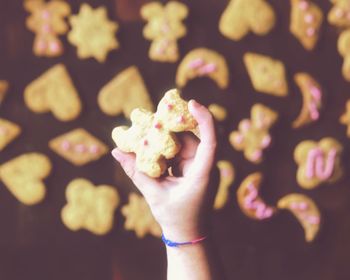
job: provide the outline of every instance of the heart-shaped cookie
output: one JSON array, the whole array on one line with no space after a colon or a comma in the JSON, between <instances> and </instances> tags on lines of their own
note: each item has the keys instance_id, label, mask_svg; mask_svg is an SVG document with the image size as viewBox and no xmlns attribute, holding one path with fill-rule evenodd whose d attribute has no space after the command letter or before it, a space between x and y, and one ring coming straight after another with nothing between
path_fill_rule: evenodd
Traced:
<instances>
[{"instance_id":1,"label":"heart-shaped cookie","mask_svg":"<svg viewBox=\"0 0 350 280\"><path fill-rule=\"evenodd\" d=\"M24 101L29 109L36 113L44 113L51 112L59 121L70 121L78 117L82 108L81 102L78 94L64 65L62 64L57 64L48 70L27 86L24 92Z\"/></svg>"},{"instance_id":2,"label":"heart-shaped cookie","mask_svg":"<svg viewBox=\"0 0 350 280\"><path fill-rule=\"evenodd\" d=\"M22 203L28 205L33 205L40 202L45 198L46 190L43 180L50 174L52 166L48 157L39 153L27 153L13 159L0 166L0 179L6 186L11 193Z\"/></svg>"}]
</instances>

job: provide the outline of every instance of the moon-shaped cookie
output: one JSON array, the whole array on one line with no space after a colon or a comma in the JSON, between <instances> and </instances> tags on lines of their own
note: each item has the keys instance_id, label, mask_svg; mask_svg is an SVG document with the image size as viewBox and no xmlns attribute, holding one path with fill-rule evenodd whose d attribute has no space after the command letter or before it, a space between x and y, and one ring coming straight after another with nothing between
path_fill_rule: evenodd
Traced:
<instances>
[{"instance_id":1,"label":"moon-shaped cookie","mask_svg":"<svg viewBox=\"0 0 350 280\"><path fill-rule=\"evenodd\" d=\"M184 57L179 66L177 70L176 78L176 82L177 86L181 88L185 86L189 80L199 77L208 77L215 81L219 88L223 89L227 88L229 81L229 71L228 66L224 57L220 54L215 51L209 49L203 48L198 48L191 51Z\"/></svg>"},{"instance_id":2,"label":"moon-shaped cookie","mask_svg":"<svg viewBox=\"0 0 350 280\"><path fill-rule=\"evenodd\" d=\"M257 220L263 220L271 217L276 213L276 209L273 207L267 205L259 195L259 189L260 189L263 177L261 173L257 172L246 177L241 184L237 191L237 196L238 204L243 213L250 218Z\"/></svg>"},{"instance_id":3,"label":"moon-shaped cookie","mask_svg":"<svg viewBox=\"0 0 350 280\"><path fill-rule=\"evenodd\" d=\"M285 209L290 211L296 218L299 222L303 228L305 233L305 238L307 242L312 242L315 238L320 228L320 220L321 222L320 212L317 206L312 199L302 194L297 194L293 193L285 196L281 198L278 202L277 207L280 209Z\"/></svg>"},{"instance_id":4,"label":"moon-shaped cookie","mask_svg":"<svg viewBox=\"0 0 350 280\"><path fill-rule=\"evenodd\" d=\"M228 199L228 192L229 188L232 184L235 178L235 171L233 166L231 162L225 160L221 160L217 162L217 166L220 172L220 182L217 194L214 203L214 209L218 210L219 209L223 208L223 207L226 203Z\"/></svg>"},{"instance_id":5,"label":"moon-shaped cookie","mask_svg":"<svg viewBox=\"0 0 350 280\"><path fill-rule=\"evenodd\" d=\"M294 77L295 82L300 89L303 97L303 103L302 108L299 115L293 123L292 126L294 128L299 128L318 120L320 116L320 110L322 107L323 91L322 93L321 87L317 81L307 73L297 73Z\"/></svg>"}]
</instances>

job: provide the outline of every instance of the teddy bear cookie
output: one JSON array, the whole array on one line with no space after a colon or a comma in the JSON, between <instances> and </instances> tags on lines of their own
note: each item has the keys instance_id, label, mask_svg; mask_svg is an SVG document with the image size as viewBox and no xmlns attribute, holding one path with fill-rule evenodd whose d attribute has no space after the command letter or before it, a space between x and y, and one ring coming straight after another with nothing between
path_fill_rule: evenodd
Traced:
<instances>
[{"instance_id":1,"label":"teddy bear cookie","mask_svg":"<svg viewBox=\"0 0 350 280\"><path fill-rule=\"evenodd\" d=\"M322 11L316 4L311 1L307 0L291 0L291 6L290 29L291 33L296 37L306 50L310 50L314 49L319 38L320 31L323 20L323 15Z\"/></svg>"},{"instance_id":2,"label":"teddy bear cookie","mask_svg":"<svg viewBox=\"0 0 350 280\"><path fill-rule=\"evenodd\" d=\"M220 181L217 193L214 202L214 210L218 210L224 207L228 200L229 194L229 189L235 179L235 170L231 162L226 160L219 160L216 164L219 170L220 174Z\"/></svg>"},{"instance_id":3,"label":"teddy bear cookie","mask_svg":"<svg viewBox=\"0 0 350 280\"><path fill-rule=\"evenodd\" d=\"M340 54L344 59L342 67L342 73L345 80L350 81L350 30L344 30L340 35L338 39L337 47Z\"/></svg>"},{"instance_id":4,"label":"teddy bear cookie","mask_svg":"<svg viewBox=\"0 0 350 280\"><path fill-rule=\"evenodd\" d=\"M24 7L30 14L26 21L26 25L29 30L35 33L34 45L33 46L33 51L36 56L40 56L53 57L61 55L63 52L63 45L58 36L65 34L68 30L68 26L64 19L71 13L71 10L69 4L62 0L52 0L47 2L43 0L32 0L28 1L24 1Z\"/></svg>"},{"instance_id":5,"label":"teddy bear cookie","mask_svg":"<svg viewBox=\"0 0 350 280\"><path fill-rule=\"evenodd\" d=\"M269 133L270 128L274 125L278 118L278 113L265 106L261 104L254 104L251 110L251 119L244 119L239 123L238 130L231 132L229 136L229 140L231 144L235 149L239 151L243 151L246 159L254 163L260 163L263 158L263 150L269 147L271 143L271 137Z\"/></svg>"},{"instance_id":6,"label":"teddy bear cookie","mask_svg":"<svg viewBox=\"0 0 350 280\"><path fill-rule=\"evenodd\" d=\"M330 10L328 14L328 22L332 25L341 28L346 28L350 27L350 2L347 0L330 0L333 4L333 6Z\"/></svg>"},{"instance_id":7,"label":"teddy bear cookie","mask_svg":"<svg viewBox=\"0 0 350 280\"><path fill-rule=\"evenodd\" d=\"M63 122L71 121L77 118L80 114L82 109L82 105L76 88L75 88L67 70L63 64L56 64L28 85L24 91L24 101L28 108L32 111L39 114L51 112L57 119Z\"/></svg>"},{"instance_id":8,"label":"teddy bear cookie","mask_svg":"<svg viewBox=\"0 0 350 280\"><path fill-rule=\"evenodd\" d=\"M4 80L0 80L0 106L1 106L4 100L7 93L8 88L9 86L8 82Z\"/></svg>"},{"instance_id":9,"label":"teddy bear cookie","mask_svg":"<svg viewBox=\"0 0 350 280\"><path fill-rule=\"evenodd\" d=\"M118 148L124 152L132 152L136 154L136 166L138 170L143 172L152 177L158 177L162 175L167 168L166 160L174 157L180 151L180 144L174 132L191 131L198 136L198 124L189 112L187 102L181 98L179 92L175 89L167 91L159 103L155 113L140 109L134 109L131 114L131 119L132 125L130 128L123 126L115 128L112 133L112 137Z\"/></svg>"},{"instance_id":10,"label":"teddy bear cookie","mask_svg":"<svg viewBox=\"0 0 350 280\"><path fill-rule=\"evenodd\" d=\"M119 44L115 36L115 34L118 29L118 24L109 20L107 14L107 10L105 7L101 7L94 9L85 2L81 6L78 14L70 16L69 19L72 28L68 34L68 41L73 45L77 47L77 54L80 59L86 59L91 57L95 58L98 62L103 63L106 59L109 52L119 48Z\"/></svg>"},{"instance_id":11,"label":"teddy bear cookie","mask_svg":"<svg viewBox=\"0 0 350 280\"><path fill-rule=\"evenodd\" d=\"M227 63L225 59L222 55L215 51L209 49L203 48L198 48L189 52L183 59L179 65L177 70L176 77L176 82L177 86L181 88L185 86L189 80L199 77L208 77L212 79L217 84L219 88L224 89L228 87L229 79L229 71Z\"/></svg>"},{"instance_id":12,"label":"teddy bear cookie","mask_svg":"<svg viewBox=\"0 0 350 280\"><path fill-rule=\"evenodd\" d=\"M131 66L119 73L101 89L98 95L98 104L101 110L106 114L110 116L116 116L122 113L128 118L130 118L131 111L136 108L142 108L149 111L153 111L154 107L141 75L141 74L136 66Z\"/></svg>"},{"instance_id":13,"label":"teddy bear cookie","mask_svg":"<svg viewBox=\"0 0 350 280\"><path fill-rule=\"evenodd\" d=\"M46 187L43 180L48 177L51 171L52 167L51 163L48 157L39 153L28 153L19 156L5 163L0 166L0 179L17 200L26 205L33 205L42 201L46 194Z\"/></svg>"},{"instance_id":14,"label":"teddy bear cookie","mask_svg":"<svg viewBox=\"0 0 350 280\"><path fill-rule=\"evenodd\" d=\"M346 105L346 110L341 116L339 120L341 124L346 125L347 127L347 135L350 139L350 100L347 100Z\"/></svg>"},{"instance_id":15,"label":"teddy bear cookie","mask_svg":"<svg viewBox=\"0 0 350 280\"><path fill-rule=\"evenodd\" d=\"M155 219L147 203L143 197L135 193L129 193L129 200L128 204L124 205L121 210L122 215L125 217L124 229L131 231L134 231L138 238L142 238L148 233L156 237L161 237L162 231L159 225Z\"/></svg>"},{"instance_id":16,"label":"teddy bear cookie","mask_svg":"<svg viewBox=\"0 0 350 280\"><path fill-rule=\"evenodd\" d=\"M112 229L114 220L114 213L119 203L119 195L113 186L105 185L95 186L89 181L83 178L78 178L71 181L66 188L66 194L67 204L61 209L61 217L62 221L66 227L73 231L77 231L80 229L85 229L97 235L103 235L107 233Z\"/></svg>"},{"instance_id":17,"label":"teddy bear cookie","mask_svg":"<svg viewBox=\"0 0 350 280\"><path fill-rule=\"evenodd\" d=\"M285 209L290 211L296 218L299 222L303 228L305 233L305 240L308 242L312 242L315 238L320 230L321 220L321 215L319 210L317 206L313 200L305 195L301 194L293 193L287 195L278 200L277 207L280 209Z\"/></svg>"},{"instance_id":18,"label":"teddy bear cookie","mask_svg":"<svg viewBox=\"0 0 350 280\"><path fill-rule=\"evenodd\" d=\"M0 152L9 144L20 135L21 131L21 127L14 123L4 119L0 118Z\"/></svg>"},{"instance_id":19,"label":"teddy bear cookie","mask_svg":"<svg viewBox=\"0 0 350 280\"><path fill-rule=\"evenodd\" d=\"M322 107L323 92L319 84L312 76L307 73L302 72L294 75L294 80L300 89L303 97L303 103L302 108L298 116L292 124L292 128L299 128L305 126L309 124L317 121L320 117L320 111Z\"/></svg>"},{"instance_id":20,"label":"teddy bear cookie","mask_svg":"<svg viewBox=\"0 0 350 280\"><path fill-rule=\"evenodd\" d=\"M232 40L238 41L248 34L250 32L260 36L268 34L274 26L276 19L274 11L270 4L265 0L230 0L229 4L223 13L220 19L219 24L219 30L222 35Z\"/></svg>"},{"instance_id":21,"label":"teddy bear cookie","mask_svg":"<svg viewBox=\"0 0 350 280\"><path fill-rule=\"evenodd\" d=\"M264 220L269 218L273 216L276 212L276 208L267 205L259 195L259 191L262 183L263 177L261 173L257 172L250 175L245 178L241 184L237 191L237 198L238 204L243 213L250 218L257 220Z\"/></svg>"},{"instance_id":22,"label":"teddy bear cookie","mask_svg":"<svg viewBox=\"0 0 350 280\"><path fill-rule=\"evenodd\" d=\"M253 86L255 90L264 93L279 97L285 97L288 93L288 86L286 78L286 73L284 65L281 61L273 59L267 56L254 53L246 53L243 58L247 71Z\"/></svg>"},{"instance_id":23,"label":"teddy bear cookie","mask_svg":"<svg viewBox=\"0 0 350 280\"><path fill-rule=\"evenodd\" d=\"M323 138L321 141L317 142L309 140L303 141L296 146L294 153L294 157L295 161L298 165L297 176L297 181L300 186L305 189L313 189L324 183L332 183L338 180L342 176L343 172L341 165L341 159L343 148L341 144L335 139L329 137L327 138Z\"/></svg>"},{"instance_id":24,"label":"teddy bear cookie","mask_svg":"<svg viewBox=\"0 0 350 280\"><path fill-rule=\"evenodd\" d=\"M227 116L227 112L226 108L218 104L214 103L208 106L208 110L210 111L213 116L215 120L220 122L225 120Z\"/></svg>"},{"instance_id":25,"label":"teddy bear cookie","mask_svg":"<svg viewBox=\"0 0 350 280\"><path fill-rule=\"evenodd\" d=\"M179 57L178 45L177 40L185 36L187 32L186 27L182 21L188 16L188 9L186 5L180 2L174 1L169 1L167 4L163 5L159 2L151 2L144 4L141 8L141 16L147 23L143 30L143 36L148 40L152 40L151 46L149 50L149 56L151 60L162 62L176 62Z\"/></svg>"}]
</instances>

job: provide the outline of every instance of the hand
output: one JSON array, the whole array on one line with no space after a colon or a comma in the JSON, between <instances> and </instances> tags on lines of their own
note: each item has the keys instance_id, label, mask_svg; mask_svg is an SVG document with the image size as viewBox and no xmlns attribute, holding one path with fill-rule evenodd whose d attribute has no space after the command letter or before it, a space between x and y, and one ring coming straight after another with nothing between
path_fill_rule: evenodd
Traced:
<instances>
[{"instance_id":1,"label":"hand","mask_svg":"<svg viewBox=\"0 0 350 280\"><path fill-rule=\"evenodd\" d=\"M131 153L123 153L117 148L112 151L112 155L119 162L126 173L144 196L149 205L154 216L160 225L165 236L169 239L180 242L192 240L199 237L203 234L201 227L201 216L205 207L208 190L210 175L214 160L216 147L216 140L214 128L213 119L208 109L192 99L189 103L189 110L198 123L201 140L200 142L189 135L183 135L182 140L183 144L182 149L174 161L177 163L176 169L182 175L179 177L168 176L155 179L149 177L143 173L136 170L135 161L135 155Z\"/></svg>"}]
</instances>

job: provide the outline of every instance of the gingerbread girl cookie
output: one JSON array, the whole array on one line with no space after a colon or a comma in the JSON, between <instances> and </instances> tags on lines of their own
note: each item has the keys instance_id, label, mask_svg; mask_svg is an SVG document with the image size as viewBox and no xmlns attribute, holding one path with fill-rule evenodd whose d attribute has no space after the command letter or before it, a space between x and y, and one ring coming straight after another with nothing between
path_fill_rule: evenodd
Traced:
<instances>
[{"instance_id":1,"label":"gingerbread girl cookie","mask_svg":"<svg viewBox=\"0 0 350 280\"><path fill-rule=\"evenodd\" d=\"M169 1L167 4L163 5L159 2L150 2L142 6L141 11L142 18L148 22L142 31L145 38L152 41L149 54L151 60L163 62L175 62L179 59L179 54L177 40L185 36L187 31L185 25L181 22L188 16L188 8L183 3L175 1Z\"/></svg>"},{"instance_id":2,"label":"gingerbread girl cookie","mask_svg":"<svg viewBox=\"0 0 350 280\"><path fill-rule=\"evenodd\" d=\"M235 149L239 151L243 151L246 159L254 163L260 163L263 158L263 150L270 146L271 142L271 137L269 134L269 130L277 120L278 116L276 112L265 106L261 104L255 104L251 110L251 119L244 119L239 123L238 130L230 133L229 139L230 143Z\"/></svg>"}]
</instances>

